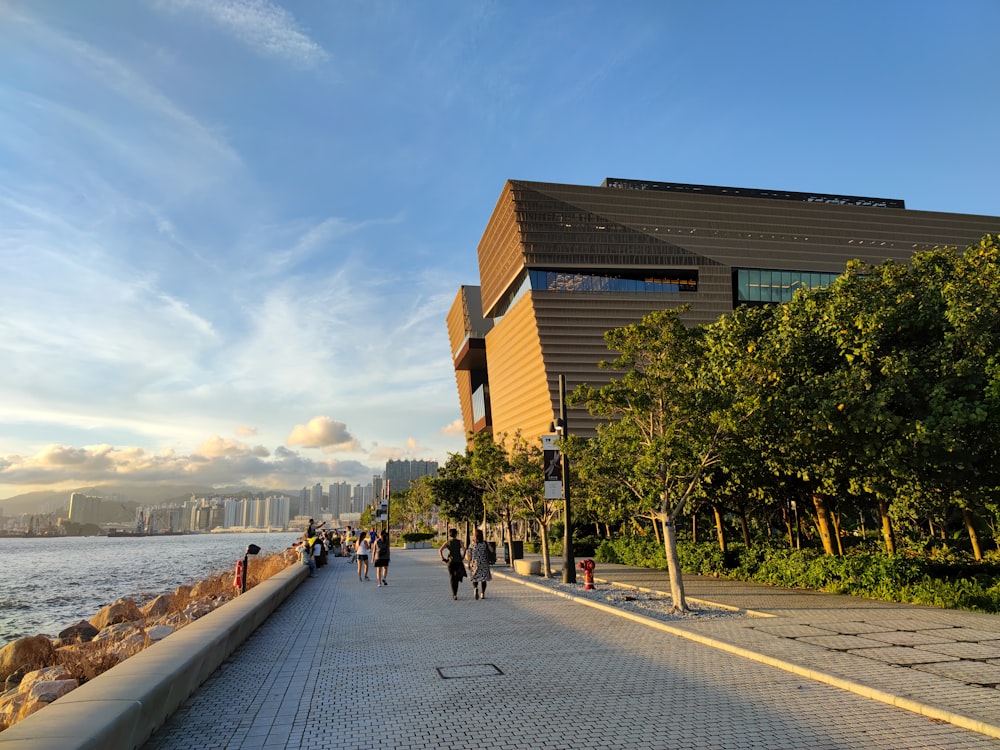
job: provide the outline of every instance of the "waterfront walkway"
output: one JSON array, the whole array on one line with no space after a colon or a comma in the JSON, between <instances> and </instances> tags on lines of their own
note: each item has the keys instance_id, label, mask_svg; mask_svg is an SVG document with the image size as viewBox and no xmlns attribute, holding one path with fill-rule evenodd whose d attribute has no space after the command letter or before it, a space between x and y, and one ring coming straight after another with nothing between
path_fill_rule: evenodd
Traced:
<instances>
[{"instance_id":1,"label":"waterfront walkway","mask_svg":"<svg viewBox=\"0 0 1000 750\"><path fill-rule=\"evenodd\" d=\"M431 750L498 747L531 750L599 748L789 748L832 749L1000 748L1000 618L687 576L685 591L694 604L704 600L755 613L739 617L645 622L630 612L608 611L560 596L499 565L485 601L474 601L468 581L454 602L436 550L394 550L386 588L359 581L353 567L338 557L302 585L148 742L145 750L268 749L350 750L380 748ZM666 573L599 564L596 578L664 591Z\"/></svg>"}]
</instances>

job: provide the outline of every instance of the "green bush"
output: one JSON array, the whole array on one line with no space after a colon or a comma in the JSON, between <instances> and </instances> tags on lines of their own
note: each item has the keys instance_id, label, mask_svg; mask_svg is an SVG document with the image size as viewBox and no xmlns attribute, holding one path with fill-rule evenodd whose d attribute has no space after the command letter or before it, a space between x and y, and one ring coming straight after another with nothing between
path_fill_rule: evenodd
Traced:
<instances>
[{"instance_id":1,"label":"green bush","mask_svg":"<svg viewBox=\"0 0 1000 750\"><path fill-rule=\"evenodd\" d=\"M908 602L940 607L1000 613L1000 567L995 559L981 563L970 562L967 557L950 554L939 547L925 555L903 554L892 556L861 551L841 556L828 556L811 549L797 550L782 546L731 544L726 555L713 543L694 544L686 540L678 540L678 554L683 572L690 574L720 576L792 588L804 588L890 601ZM650 536L631 536L599 540L593 556L596 561L662 569L666 568L663 546Z\"/></svg>"},{"instance_id":2,"label":"green bush","mask_svg":"<svg viewBox=\"0 0 1000 750\"><path fill-rule=\"evenodd\" d=\"M434 538L436 534L433 532L418 532L415 531L402 533L400 537L403 542L408 543L417 543L427 541Z\"/></svg>"},{"instance_id":3,"label":"green bush","mask_svg":"<svg viewBox=\"0 0 1000 750\"><path fill-rule=\"evenodd\" d=\"M653 538L641 536L628 536L602 540L594 551L594 560L600 562L618 563L632 566L665 569L666 565L664 550L662 546Z\"/></svg>"}]
</instances>

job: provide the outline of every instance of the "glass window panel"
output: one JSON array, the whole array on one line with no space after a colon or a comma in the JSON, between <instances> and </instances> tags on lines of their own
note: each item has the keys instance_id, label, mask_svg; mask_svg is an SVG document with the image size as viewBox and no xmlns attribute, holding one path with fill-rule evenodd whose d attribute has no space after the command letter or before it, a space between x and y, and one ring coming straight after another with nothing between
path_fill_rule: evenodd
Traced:
<instances>
[{"instance_id":1,"label":"glass window panel","mask_svg":"<svg viewBox=\"0 0 1000 750\"><path fill-rule=\"evenodd\" d=\"M748 285L749 289L748 300L753 301L761 301L761 294L760 285L761 281L760 276L760 271L755 269L748 270Z\"/></svg>"},{"instance_id":2,"label":"glass window panel","mask_svg":"<svg viewBox=\"0 0 1000 750\"><path fill-rule=\"evenodd\" d=\"M748 272L744 269L739 269L737 272L737 299L740 301L745 301L750 300Z\"/></svg>"}]
</instances>

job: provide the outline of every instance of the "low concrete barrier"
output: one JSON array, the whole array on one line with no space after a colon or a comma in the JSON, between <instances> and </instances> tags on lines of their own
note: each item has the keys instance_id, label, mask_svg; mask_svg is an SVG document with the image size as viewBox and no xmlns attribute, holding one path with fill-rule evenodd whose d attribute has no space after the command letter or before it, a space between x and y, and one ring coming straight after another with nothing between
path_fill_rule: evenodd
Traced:
<instances>
[{"instance_id":1,"label":"low concrete barrier","mask_svg":"<svg viewBox=\"0 0 1000 750\"><path fill-rule=\"evenodd\" d=\"M528 576L541 576L541 560L515 559L513 562L515 572L521 575Z\"/></svg>"},{"instance_id":2,"label":"low concrete barrier","mask_svg":"<svg viewBox=\"0 0 1000 750\"><path fill-rule=\"evenodd\" d=\"M50 705L0 733L0 750L133 750L141 746L164 722L270 615L299 585L308 575L308 567L294 564L243 594L58 699Z\"/></svg>"}]
</instances>

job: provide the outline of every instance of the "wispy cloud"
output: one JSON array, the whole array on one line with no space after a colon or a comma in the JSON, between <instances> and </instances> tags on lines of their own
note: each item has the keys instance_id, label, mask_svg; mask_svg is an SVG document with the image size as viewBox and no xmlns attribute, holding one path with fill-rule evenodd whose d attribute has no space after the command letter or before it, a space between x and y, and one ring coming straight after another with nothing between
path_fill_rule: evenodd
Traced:
<instances>
[{"instance_id":1,"label":"wispy cloud","mask_svg":"<svg viewBox=\"0 0 1000 750\"><path fill-rule=\"evenodd\" d=\"M324 62L330 55L304 31L300 29L293 16L282 7L268 0L158 0L154 6L175 11L186 11L202 15L222 29L240 40L260 55L282 59L297 66L308 68Z\"/></svg>"}]
</instances>

